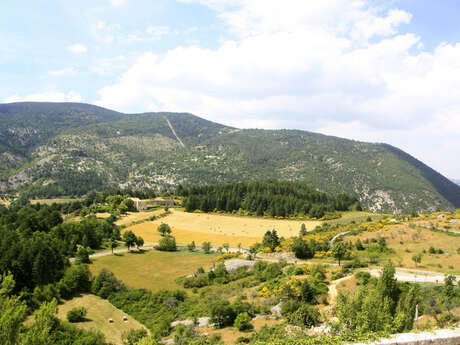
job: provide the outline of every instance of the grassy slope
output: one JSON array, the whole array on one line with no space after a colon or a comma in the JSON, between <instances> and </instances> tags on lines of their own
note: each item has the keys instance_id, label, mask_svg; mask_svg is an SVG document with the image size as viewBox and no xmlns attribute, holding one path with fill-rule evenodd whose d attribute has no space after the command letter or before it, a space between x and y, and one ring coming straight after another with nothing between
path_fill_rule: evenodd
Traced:
<instances>
[{"instance_id":1,"label":"grassy slope","mask_svg":"<svg viewBox=\"0 0 460 345\"><path fill-rule=\"evenodd\" d=\"M94 329L102 332L105 336L107 342L110 342L116 345L122 345L121 337L123 332L129 331L131 329L146 328L133 318L115 307L108 301L94 295L81 295L83 296L76 297L59 305L58 314L57 316L62 320L66 321L66 315L69 310L76 307L84 307L87 309L88 313L84 322L74 323L77 327L84 329ZM128 316L128 320L124 322L122 318L126 315ZM109 317L113 319L113 323L108 322Z\"/></svg>"}]
</instances>

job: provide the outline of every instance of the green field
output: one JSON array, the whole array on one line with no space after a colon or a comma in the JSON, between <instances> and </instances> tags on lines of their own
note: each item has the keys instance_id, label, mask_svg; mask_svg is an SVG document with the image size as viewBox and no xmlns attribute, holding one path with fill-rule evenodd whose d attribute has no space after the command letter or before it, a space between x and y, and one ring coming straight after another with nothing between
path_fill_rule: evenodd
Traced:
<instances>
[{"instance_id":1,"label":"green field","mask_svg":"<svg viewBox=\"0 0 460 345\"><path fill-rule=\"evenodd\" d=\"M180 288L175 282L176 278L194 273L198 267L202 267L207 271L216 259L216 255L212 254L206 255L198 253L191 253L187 251L171 252L164 252L152 250L140 253L135 251L127 253L102 257L94 260L90 267L91 273L96 274L104 268L113 272L117 278L126 283L129 287L136 288L143 288L148 289L154 292L167 289L168 290Z\"/></svg>"}]
</instances>

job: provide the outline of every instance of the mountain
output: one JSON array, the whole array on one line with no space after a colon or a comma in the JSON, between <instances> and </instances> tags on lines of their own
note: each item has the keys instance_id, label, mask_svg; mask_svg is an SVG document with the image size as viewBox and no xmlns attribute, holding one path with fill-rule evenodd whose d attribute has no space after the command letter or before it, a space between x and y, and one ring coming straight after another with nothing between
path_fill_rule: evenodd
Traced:
<instances>
[{"instance_id":1,"label":"mountain","mask_svg":"<svg viewBox=\"0 0 460 345\"><path fill-rule=\"evenodd\" d=\"M65 103L13 103L0 105L0 188L4 191L23 191L32 196L79 195L93 189L109 188L153 188L161 190L181 184L185 185L274 179L306 182L319 190L331 193L356 193L364 207L374 211L390 211L395 212L460 207L460 187L405 152L386 144L366 143L297 130L238 129L211 122L188 113L161 113L123 114L87 104Z\"/></svg>"},{"instance_id":2,"label":"mountain","mask_svg":"<svg viewBox=\"0 0 460 345\"><path fill-rule=\"evenodd\" d=\"M458 179L451 179L452 181L453 182L458 185L460 185L460 180Z\"/></svg>"}]
</instances>

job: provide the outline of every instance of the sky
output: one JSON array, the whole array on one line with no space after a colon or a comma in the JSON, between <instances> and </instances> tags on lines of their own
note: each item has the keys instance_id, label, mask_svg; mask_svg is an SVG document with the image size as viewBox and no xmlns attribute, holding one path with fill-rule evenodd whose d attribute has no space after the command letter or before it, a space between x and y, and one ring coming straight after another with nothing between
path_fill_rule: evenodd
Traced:
<instances>
[{"instance_id":1,"label":"sky","mask_svg":"<svg viewBox=\"0 0 460 345\"><path fill-rule=\"evenodd\" d=\"M40 1L2 0L0 4L0 102L36 101L85 102L128 113L155 111L189 112L212 121L241 128L299 129L370 142L384 142L401 148L448 177L460 179L460 28L458 24L459 0L323 0L319 1L291 0L83 0L76 1L58 0Z\"/></svg>"}]
</instances>

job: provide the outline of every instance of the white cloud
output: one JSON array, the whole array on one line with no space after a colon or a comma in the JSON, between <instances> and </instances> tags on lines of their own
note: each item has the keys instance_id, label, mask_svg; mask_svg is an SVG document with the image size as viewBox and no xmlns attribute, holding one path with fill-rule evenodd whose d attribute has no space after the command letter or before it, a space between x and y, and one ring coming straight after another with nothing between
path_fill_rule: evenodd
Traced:
<instances>
[{"instance_id":1,"label":"white cloud","mask_svg":"<svg viewBox=\"0 0 460 345\"><path fill-rule=\"evenodd\" d=\"M73 67L70 67L66 68L57 70L49 71L48 74L54 76L73 76L77 74L77 72L75 68Z\"/></svg>"},{"instance_id":2,"label":"white cloud","mask_svg":"<svg viewBox=\"0 0 460 345\"><path fill-rule=\"evenodd\" d=\"M111 5L114 6L119 6L123 4L124 4L125 0L110 0Z\"/></svg>"},{"instance_id":3,"label":"white cloud","mask_svg":"<svg viewBox=\"0 0 460 345\"><path fill-rule=\"evenodd\" d=\"M32 94L28 95L22 97L16 94L8 97L4 99L4 103L19 102L81 102L82 98L80 94L74 91L70 91L66 93L61 92L57 92L51 91L53 92L48 92Z\"/></svg>"},{"instance_id":4,"label":"white cloud","mask_svg":"<svg viewBox=\"0 0 460 345\"><path fill-rule=\"evenodd\" d=\"M168 34L169 32L169 27L165 26L149 26L146 28L146 32L154 37L160 37Z\"/></svg>"},{"instance_id":5,"label":"white cloud","mask_svg":"<svg viewBox=\"0 0 460 345\"><path fill-rule=\"evenodd\" d=\"M458 128L460 108L460 44L442 44L433 51L424 51L421 37L411 33L401 34L398 26L410 22L412 15L393 7L374 7L372 1L358 0L325 0L319 1L287 0L281 7L278 0L182 0L189 2L199 2L214 9L236 39L226 40L216 49L206 49L198 46L178 47L160 55L146 52L113 84L101 89L98 104L126 111L151 110L189 111L213 120L240 127L301 128L351 137L392 142L423 157L422 152L432 150L426 145L420 150L414 142L420 135L429 133L431 147L436 143L443 146L451 156L459 156L458 133L450 127ZM460 169L460 162L442 162L433 155L428 155L430 162L444 169Z\"/></svg>"},{"instance_id":6,"label":"white cloud","mask_svg":"<svg viewBox=\"0 0 460 345\"><path fill-rule=\"evenodd\" d=\"M86 53L87 52L87 48L85 45L77 43L78 44L74 44L67 47L67 50L71 52L71 53L78 54Z\"/></svg>"}]
</instances>

